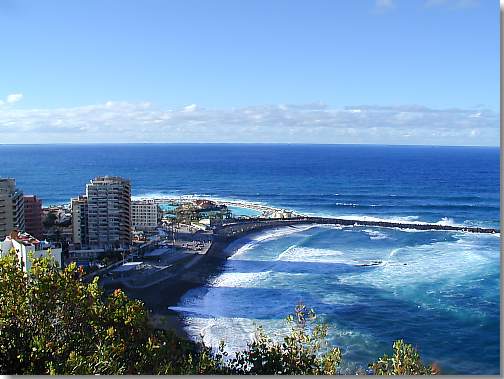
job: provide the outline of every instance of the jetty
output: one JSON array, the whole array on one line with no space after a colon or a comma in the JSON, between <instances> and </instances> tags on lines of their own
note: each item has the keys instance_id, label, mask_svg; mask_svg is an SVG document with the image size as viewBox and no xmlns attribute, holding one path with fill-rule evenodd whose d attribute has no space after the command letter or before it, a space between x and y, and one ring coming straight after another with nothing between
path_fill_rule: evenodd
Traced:
<instances>
[{"instance_id":1,"label":"jetty","mask_svg":"<svg viewBox=\"0 0 504 379\"><path fill-rule=\"evenodd\" d=\"M468 226L463 226L447 225L431 223L414 223L371 220L347 219L310 216L302 216L283 219L258 218L250 219L230 220L217 227L214 234L221 237L230 237L236 234L240 234L273 227L290 226L305 224L312 224L350 226L368 226L418 230L423 231L429 230L448 231L459 231L464 232L493 234L500 233L500 229Z\"/></svg>"}]
</instances>

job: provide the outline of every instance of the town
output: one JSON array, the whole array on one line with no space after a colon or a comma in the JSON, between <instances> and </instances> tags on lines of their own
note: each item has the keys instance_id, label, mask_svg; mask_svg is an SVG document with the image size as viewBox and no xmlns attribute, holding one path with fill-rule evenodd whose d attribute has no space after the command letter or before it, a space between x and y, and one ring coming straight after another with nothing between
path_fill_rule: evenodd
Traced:
<instances>
[{"instance_id":1,"label":"town","mask_svg":"<svg viewBox=\"0 0 504 379\"><path fill-rule=\"evenodd\" d=\"M85 194L76 196L67 204L43 207L42 200L35 195L25 195L12 178L0 178L0 253L4 255L14 248L25 271L29 271L33 258L51 255L61 268L73 262L83 267L89 279L99 274L103 278L102 284L118 285L131 288L147 287L166 278L181 268L187 269L211 250L224 249L227 242L245 233L269 227L291 226L298 224L331 224L351 226L374 226L424 230L458 230L477 233L499 233L498 229L421 223L398 223L383 221L354 220L346 218L328 218L302 215L289 210L281 209L261 204L229 200L212 200L189 196L132 199L130 180L116 176L99 176L89 181L85 188Z\"/></svg>"},{"instance_id":2,"label":"town","mask_svg":"<svg viewBox=\"0 0 504 379\"><path fill-rule=\"evenodd\" d=\"M126 271L131 279L131 270L141 273L161 272L175 262L192 256L206 254L211 244L216 228L226 222L238 219L270 218L279 219L290 218L298 215L289 211L258 205L245 204L238 202L225 202L188 197L132 200L130 180L115 176L101 176L93 179L86 185L85 194L72 198L68 204L43 207L42 200L35 195L25 195L12 178L0 178L0 227L1 251L4 256L11 248L16 251L25 271L30 269L30 255L34 258L50 254L61 268L73 261L83 267L88 274L110 272L112 277L122 277ZM134 281L141 282L147 276L152 279L152 275L139 275Z\"/></svg>"}]
</instances>

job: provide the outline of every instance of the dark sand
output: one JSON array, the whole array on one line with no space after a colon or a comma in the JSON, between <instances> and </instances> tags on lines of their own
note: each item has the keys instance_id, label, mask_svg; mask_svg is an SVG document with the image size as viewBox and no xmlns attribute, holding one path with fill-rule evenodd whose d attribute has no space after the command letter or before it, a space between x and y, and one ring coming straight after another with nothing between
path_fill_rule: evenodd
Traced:
<instances>
[{"instance_id":1,"label":"dark sand","mask_svg":"<svg viewBox=\"0 0 504 379\"><path fill-rule=\"evenodd\" d=\"M179 336L187 338L188 336L184 329L186 325L182 316L178 313L167 308L177 305L184 294L191 289L203 286L207 284L209 279L219 274L225 261L232 254L225 251L226 246L232 241L242 236L242 234L227 238L217 237L208 251L205 255L196 255L179 267L176 272L168 274L166 279L147 287L139 289L118 284L114 287L121 287L130 298L134 298L143 301L151 313L150 318L152 323L156 328L165 329L170 329L176 332ZM113 290L113 288L106 288L107 292ZM186 265L191 265L190 268L185 269Z\"/></svg>"}]
</instances>

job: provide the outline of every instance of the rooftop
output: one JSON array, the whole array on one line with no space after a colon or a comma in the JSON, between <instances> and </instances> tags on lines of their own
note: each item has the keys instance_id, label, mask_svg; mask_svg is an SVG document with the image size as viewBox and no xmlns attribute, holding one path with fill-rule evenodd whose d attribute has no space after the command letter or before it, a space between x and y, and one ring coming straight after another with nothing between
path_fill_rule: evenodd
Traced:
<instances>
[{"instance_id":1,"label":"rooftop","mask_svg":"<svg viewBox=\"0 0 504 379\"><path fill-rule=\"evenodd\" d=\"M15 241L27 247L30 246L34 246L36 251L49 249L50 248L54 248L61 247L61 244L53 243L54 242L41 241L34 237L28 233L24 232L20 232L14 228L9 235L4 239L7 241Z\"/></svg>"}]
</instances>

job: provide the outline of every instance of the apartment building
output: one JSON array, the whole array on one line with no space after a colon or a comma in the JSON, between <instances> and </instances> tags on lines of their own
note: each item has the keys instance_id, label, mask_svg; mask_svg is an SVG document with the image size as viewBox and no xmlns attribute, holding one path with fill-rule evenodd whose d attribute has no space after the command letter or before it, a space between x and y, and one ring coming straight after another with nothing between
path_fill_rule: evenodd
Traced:
<instances>
[{"instance_id":1,"label":"apartment building","mask_svg":"<svg viewBox=\"0 0 504 379\"><path fill-rule=\"evenodd\" d=\"M123 247L131 243L131 185L129 180L115 176L101 176L93 179L86 186L87 212L87 237L89 246L106 248Z\"/></svg>"},{"instance_id":2,"label":"apartment building","mask_svg":"<svg viewBox=\"0 0 504 379\"><path fill-rule=\"evenodd\" d=\"M42 222L43 216L42 205L42 201L34 195L25 195L23 200L24 202L24 208L25 226L24 230L29 234L38 239L43 239L43 226Z\"/></svg>"},{"instance_id":3,"label":"apartment building","mask_svg":"<svg viewBox=\"0 0 504 379\"><path fill-rule=\"evenodd\" d=\"M23 231L25 227L24 206L24 200L22 191L16 188L16 184L15 179L9 178L0 178L0 238L6 237L15 228Z\"/></svg>"},{"instance_id":4,"label":"apartment building","mask_svg":"<svg viewBox=\"0 0 504 379\"><path fill-rule=\"evenodd\" d=\"M136 201L132 201L131 205L132 225L135 230L153 230L158 226L158 222L160 214L160 209L157 203L153 200L140 200Z\"/></svg>"},{"instance_id":5,"label":"apartment building","mask_svg":"<svg viewBox=\"0 0 504 379\"><path fill-rule=\"evenodd\" d=\"M79 197L71 199L72 230L72 240L75 246L79 248L86 247L89 245L88 230L88 204L86 196L79 196Z\"/></svg>"},{"instance_id":6,"label":"apartment building","mask_svg":"<svg viewBox=\"0 0 504 379\"><path fill-rule=\"evenodd\" d=\"M6 236L4 241L0 242L1 248L0 255L5 256L10 250L15 250L19 260L22 265L24 271L30 271L32 264L32 260L29 258L38 258L46 256L50 256L55 260L59 267L62 267L62 249L60 245L55 243L49 243L39 240L27 233L22 233L15 229Z\"/></svg>"}]
</instances>

